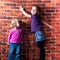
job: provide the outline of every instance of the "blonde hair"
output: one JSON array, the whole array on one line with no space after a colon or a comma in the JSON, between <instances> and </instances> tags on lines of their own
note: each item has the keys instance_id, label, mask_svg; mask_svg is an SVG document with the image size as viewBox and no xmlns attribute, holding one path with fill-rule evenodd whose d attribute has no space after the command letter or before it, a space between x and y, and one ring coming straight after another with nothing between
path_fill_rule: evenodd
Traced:
<instances>
[{"instance_id":1,"label":"blonde hair","mask_svg":"<svg viewBox=\"0 0 60 60\"><path fill-rule=\"evenodd\" d=\"M19 21L18 19L12 19L11 21L11 25L9 25L13 28L16 27L16 28L20 26Z\"/></svg>"}]
</instances>

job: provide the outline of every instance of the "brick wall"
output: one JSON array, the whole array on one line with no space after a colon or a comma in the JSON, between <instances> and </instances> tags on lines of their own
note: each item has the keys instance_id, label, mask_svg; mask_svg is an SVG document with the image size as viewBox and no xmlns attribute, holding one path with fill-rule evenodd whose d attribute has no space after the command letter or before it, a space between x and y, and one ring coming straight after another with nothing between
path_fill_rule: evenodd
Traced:
<instances>
[{"instance_id":1,"label":"brick wall","mask_svg":"<svg viewBox=\"0 0 60 60\"><path fill-rule=\"evenodd\" d=\"M31 19L26 18L21 12L19 9L20 4L21 5L25 6L26 10L30 12L31 7L34 3L35 4L41 7L42 11L42 16L44 21L46 21L46 22L54 27L52 30L47 27L48 26L43 25L43 30L45 34L46 38L45 45L44 44L45 48L45 52L46 56L45 54L45 60L60 60L60 31L59 26L60 28L60 21L59 23L60 19L60 0L0 0L0 60L7 60L8 51L9 47L6 43L7 43L7 36L10 29L10 22L12 18L17 18L18 19L25 20L24 23L22 23L21 27L23 28L24 40L24 44L22 44L22 49L21 47L22 53L21 51L22 60L38 60L39 58L39 50L37 46L36 48L36 44L35 39L33 34L31 34L30 29L30 21L29 20Z\"/></svg>"}]
</instances>

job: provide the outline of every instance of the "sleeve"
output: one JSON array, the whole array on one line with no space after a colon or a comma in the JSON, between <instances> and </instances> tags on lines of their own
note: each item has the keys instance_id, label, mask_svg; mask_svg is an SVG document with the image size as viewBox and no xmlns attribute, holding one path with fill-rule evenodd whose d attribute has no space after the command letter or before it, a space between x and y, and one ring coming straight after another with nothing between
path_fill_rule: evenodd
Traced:
<instances>
[{"instance_id":1,"label":"sleeve","mask_svg":"<svg viewBox=\"0 0 60 60\"><path fill-rule=\"evenodd\" d=\"M12 32L10 31L8 35L8 43L10 43L11 36Z\"/></svg>"}]
</instances>

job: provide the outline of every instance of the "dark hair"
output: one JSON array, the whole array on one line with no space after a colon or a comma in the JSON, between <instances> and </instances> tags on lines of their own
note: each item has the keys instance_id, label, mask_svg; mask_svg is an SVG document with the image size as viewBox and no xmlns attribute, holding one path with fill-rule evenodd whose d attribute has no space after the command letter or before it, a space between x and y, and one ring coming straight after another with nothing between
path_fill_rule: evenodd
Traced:
<instances>
[{"instance_id":1,"label":"dark hair","mask_svg":"<svg viewBox=\"0 0 60 60\"><path fill-rule=\"evenodd\" d=\"M37 8L37 15L39 15L39 17L42 13L41 14L42 11L40 6L34 4L31 6L36 6Z\"/></svg>"},{"instance_id":2,"label":"dark hair","mask_svg":"<svg viewBox=\"0 0 60 60\"><path fill-rule=\"evenodd\" d=\"M40 22L42 19L42 10L40 9L43 9L39 6L34 4L31 6L36 6L37 8L37 15L39 16Z\"/></svg>"},{"instance_id":3,"label":"dark hair","mask_svg":"<svg viewBox=\"0 0 60 60\"><path fill-rule=\"evenodd\" d=\"M36 6L38 11L41 11L41 7L37 5L33 4L32 6Z\"/></svg>"}]
</instances>

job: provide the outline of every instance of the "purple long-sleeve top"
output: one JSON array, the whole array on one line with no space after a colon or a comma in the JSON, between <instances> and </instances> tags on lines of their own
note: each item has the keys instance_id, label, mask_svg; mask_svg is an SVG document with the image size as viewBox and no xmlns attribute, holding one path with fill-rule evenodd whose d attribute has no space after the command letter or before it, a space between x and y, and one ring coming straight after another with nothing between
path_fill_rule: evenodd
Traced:
<instances>
[{"instance_id":1,"label":"purple long-sleeve top","mask_svg":"<svg viewBox=\"0 0 60 60\"><path fill-rule=\"evenodd\" d=\"M8 43L13 43L20 44L23 40L22 31L19 27L19 29L14 29L10 30L8 37Z\"/></svg>"}]
</instances>

